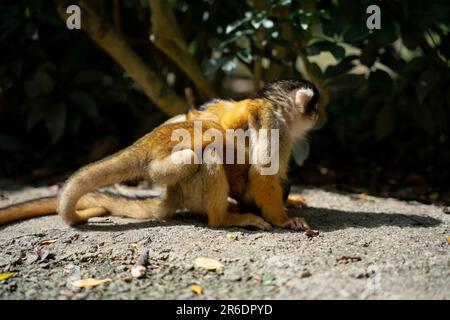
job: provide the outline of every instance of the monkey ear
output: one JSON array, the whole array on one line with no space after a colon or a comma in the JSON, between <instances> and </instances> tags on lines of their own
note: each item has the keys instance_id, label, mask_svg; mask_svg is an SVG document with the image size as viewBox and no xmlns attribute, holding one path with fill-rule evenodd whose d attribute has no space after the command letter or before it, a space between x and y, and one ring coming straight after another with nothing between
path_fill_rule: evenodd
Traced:
<instances>
[{"instance_id":1,"label":"monkey ear","mask_svg":"<svg viewBox=\"0 0 450 320\"><path fill-rule=\"evenodd\" d=\"M296 106L296 107L301 108L302 112L305 110L305 107L313 97L314 96L314 92L311 89L307 88L302 88L297 90L296 89L294 101Z\"/></svg>"}]
</instances>

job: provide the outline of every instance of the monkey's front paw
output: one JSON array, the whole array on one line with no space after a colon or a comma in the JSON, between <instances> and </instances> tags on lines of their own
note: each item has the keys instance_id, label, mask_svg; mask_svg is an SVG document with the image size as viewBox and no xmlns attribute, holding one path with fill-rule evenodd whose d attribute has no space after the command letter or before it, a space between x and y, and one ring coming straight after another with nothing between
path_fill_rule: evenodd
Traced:
<instances>
[{"instance_id":1,"label":"monkey's front paw","mask_svg":"<svg viewBox=\"0 0 450 320\"><path fill-rule=\"evenodd\" d=\"M311 229L307 223L306 222L304 218L298 217L291 217L285 222L281 225L281 227L290 229L298 231L304 231L309 230Z\"/></svg>"}]
</instances>

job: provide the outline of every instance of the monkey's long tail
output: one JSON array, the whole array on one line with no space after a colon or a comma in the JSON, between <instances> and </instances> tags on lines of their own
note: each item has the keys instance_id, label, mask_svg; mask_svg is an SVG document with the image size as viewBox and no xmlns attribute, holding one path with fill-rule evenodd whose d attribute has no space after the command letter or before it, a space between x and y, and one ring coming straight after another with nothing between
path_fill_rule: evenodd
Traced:
<instances>
[{"instance_id":1,"label":"monkey's long tail","mask_svg":"<svg viewBox=\"0 0 450 320\"><path fill-rule=\"evenodd\" d=\"M50 197L45 197L31 200L15 204L4 208L0 208L0 225L27 218L52 214L56 213L57 199L54 195Z\"/></svg>"},{"instance_id":2,"label":"monkey's long tail","mask_svg":"<svg viewBox=\"0 0 450 320\"><path fill-rule=\"evenodd\" d=\"M80 198L76 205L76 210L82 213L86 209L96 209L96 216L100 216L98 208L103 208L105 213L109 213L120 216L131 216L134 218L141 219L149 218L150 214L157 212L160 199L152 197L135 197L116 194L100 191L102 192L91 192L86 194ZM9 206L4 208L0 208L0 225L29 218L47 215L56 214L58 200L56 196L50 196L46 197L38 198L15 204Z\"/></svg>"},{"instance_id":3,"label":"monkey's long tail","mask_svg":"<svg viewBox=\"0 0 450 320\"><path fill-rule=\"evenodd\" d=\"M88 165L82 168L76 172L68 179L59 196L57 211L63 220L70 225L85 221L91 216L81 215L76 209L78 201L85 195L95 189L124 181L124 180L139 179L145 177L145 165L149 162L150 154L143 148L136 149L133 145L127 148L101 160ZM108 201L105 205L107 210L114 210Z\"/></svg>"}]
</instances>

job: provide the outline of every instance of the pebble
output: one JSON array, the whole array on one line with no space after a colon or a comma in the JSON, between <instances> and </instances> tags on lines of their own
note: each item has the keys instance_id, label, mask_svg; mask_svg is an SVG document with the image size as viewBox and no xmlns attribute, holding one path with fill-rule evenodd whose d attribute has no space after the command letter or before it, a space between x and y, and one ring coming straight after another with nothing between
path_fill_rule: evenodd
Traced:
<instances>
[{"instance_id":1,"label":"pebble","mask_svg":"<svg viewBox=\"0 0 450 320\"><path fill-rule=\"evenodd\" d=\"M311 277L312 275L310 271L306 270L300 273L300 278L304 278Z\"/></svg>"},{"instance_id":2,"label":"pebble","mask_svg":"<svg viewBox=\"0 0 450 320\"><path fill-rule=\"evenodd\" d=\"M131 275L135 278L141 278L145 275L146 271L146 267L145 267L141 265L135 265L131 270Z\"/></svg>"}]
</instances>

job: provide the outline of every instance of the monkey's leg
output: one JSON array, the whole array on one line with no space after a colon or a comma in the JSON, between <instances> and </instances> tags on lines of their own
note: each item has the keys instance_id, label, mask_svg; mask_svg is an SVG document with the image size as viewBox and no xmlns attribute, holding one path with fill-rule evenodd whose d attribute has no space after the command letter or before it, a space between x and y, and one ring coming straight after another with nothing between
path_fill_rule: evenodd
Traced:
<instances>
[{"instance_id":1,"label":"monkey's leg","mask_svg":"<svg viewBox=\"0 0 450 320\"><path fill-rule=\"evenodd\" d=\"M195 198L201 202L202 211L206 212L208 216L208 225L212 227L228 227L232 226L245 227L255 227L264 230L270 230L270 225L260 217L250 213L244 214L232 213L228 212L228 199L229 187L225 171L223 165L217 164L202 164L198 172L193 178L189 180L188 185L183 188L185 191L189 189L201 194L201 198Z\"/></svg>"},{"instance_id":2,"label":"monkey's leg","mask_svg":"<svg viewBox=\"0 0 450 320\"><path fill-rule=\"evenodd\" d=\"M304 219L300 217L289 217L286 212L284 206L282 189L277 175L262 175L251 169L249 173L249 188L246 198L252 198L261 210L263 218L268 221L273 225L278 227L294 229L295 230L309 230L310 228Z\"/></svg>"},{"instance_id":3,"label":"monkey's leg","mask_svg":"<svg viewBox=\"0 0 450 320\"><path fill-rule=\"evenodd\" d=\"M232 213L228 212L225 217L220 224L215 225L214 223L209 222L209 226L214 227L224 226L225 227L231 227L235 226L240 227L254 227L263 230L267 231L271 230L271 225L262 219L262 218L251 213L242 214L236 213Z\"/></svg>"},{"instance_id":4,"label":"monkey's leg","mask_svg":"<svg viewBox=\"0 0 450 320\"><path fill-rule=\"evenodd\" d=\"M187 149L175 152L163 158L152 160L148 168L149 179L154 182L171 186L178 184L179 182L189 178L195 174L199 169L199 164L195 164L194 160L196 156L194 151Z\"/></svg>"},{"instance_id":5,"label":"monkey's leg","mask_svg":"<svg viewBox=\"0 0 450 320\"><path fill-rule=\"evenodd\" d=\"M128 198L118 195L108 194L97 192L84 195L77 204L76 211L82 221L87 221L89 218L101 216L108 214L116 216L128 217L137 219L160 218L163 216L162 204L162 200L158 198L138 199Z\"/></svg>"},{"instance_id":6,"label":"monkey's leg","mask_svg":"<svg viewBox=\"0 0 450 320\"><path fill-rule=\"evenodd\" d=\"M88 220L90 218L94 217L98 217L103 216L109 213L110 212L106 209L102 207L92 207L94 208L89 208L78 210L76 210L77 214L84 220Z\"/></svg>"}]
</instances>

